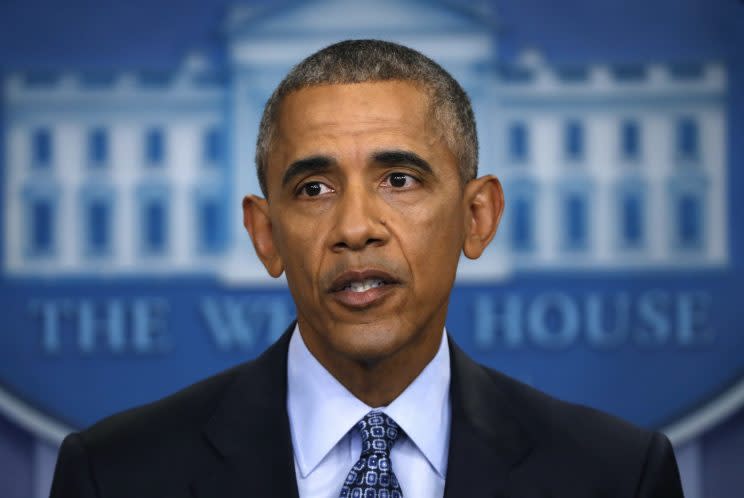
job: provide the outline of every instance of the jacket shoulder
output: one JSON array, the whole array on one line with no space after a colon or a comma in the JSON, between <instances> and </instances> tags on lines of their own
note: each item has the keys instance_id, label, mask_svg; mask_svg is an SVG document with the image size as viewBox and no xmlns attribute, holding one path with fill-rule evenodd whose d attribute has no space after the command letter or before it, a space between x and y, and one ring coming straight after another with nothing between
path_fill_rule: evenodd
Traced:
<instances>
[{"instance_id":1,"label":"jacket shoulder","mask_svg":"<svg viewBox=\"0 0 744 498\"><path fill-rule=\"evenodd\" d=\"M112 498L171 496L191 496L194 479L216 466L224 456L219 445L225 440L215 438L214 427L222 427L227 413L230 417L227 422L241 426L270 415L255 411L254 407L276 410L283 405L281 372L286 372L286 349L290 335L288 331L257 358L210 377L157 401L110 416L82 431L68 436L61 446L54 478L56 496L88 496L89 490L96 489L96 495Z\"/></svg>"},{"instance_id":2,"label":"jacket shoulder","mask_svg":"<svg viewBox=\"0 0 744 498\"><path fill-rule=\"evenodd\" d=\"M519 414L520 422L532 436L540 440L579 446L590 442L605 441L608 448L620 448L627 447L644 449L652 435L651 431L646 430L620 418L590 407L561 400L535 388L487 367L483 367L491 378L505 394L512 405L514 412Z\"/></svg>"},{"instance_id":3,"label":"jacket shoulder","mask_svg":"<svg viewBox=\"0 0 744 498\"><path fill-rule=\"evenodd\" d=\"M160 400L107 417L79 433L68 436L63 446L75 444L88 460L95 481L106 487L106 483L122 482L122 476L149 475L158 475L157 487L177 487L182 485L182 477L198 469L201 464L198 455L204 455L203 449L206 444L203 434L203 429L215 410L223 393L231 385L238 374L248 364L244 364L198 382ZM110 488L105 495L112 496ZM132 481L131 486L141 485Z\"/></svg>"},{"instance_id":4,"label":"jacket shoulder","mask_svg":"<svg viewBox=\"0 0 744 498\"><path fill-rule=\"evenodd\" d=\"M662 434L639 427L617 417L589 407L560 400L496 371L483 367L511 405L510 410L534 445L524 472L534 472L538 467L548 482L561 489L571 489L581 483L582 489L590 489L595 495L620 496L634 496L645 480L658 478L648 469L660 466L670 467L669 476L663 484L679 482L671 446L667 438ZM580 497L581 493L577 487L575 495Z\"/></svg>"},{"instance_id":5,"label":"jacket shoulder","mask_svg":"<svg viewBox=\"0 0 744 498\"><path fill-rule=\"evenodd\" d=\"M113 443L118 439L130 442L132 437L162 435L164 427L175 429L179 428L183 429L205 423L219 397L230 384L241 368L245 368L245 365L240 365L197 382L161 399L108 416L82 431L81 435L86 443Z\"/></svg>"}]
</instances>

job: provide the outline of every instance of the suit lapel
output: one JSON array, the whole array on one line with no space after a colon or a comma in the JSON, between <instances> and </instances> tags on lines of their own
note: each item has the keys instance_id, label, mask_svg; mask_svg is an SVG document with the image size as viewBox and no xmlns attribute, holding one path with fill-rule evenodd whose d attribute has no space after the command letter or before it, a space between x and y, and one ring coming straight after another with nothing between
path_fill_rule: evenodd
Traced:
<instances>
[{"instance_id":1,"label":"suit lapel","mask_svg":"<svg viewBox=\"0 0 744 498\"><path fill-rule=\"evenodd\" d=\"M294 326L294 322L281 338L256 360L240 367L231 385L227 388L205 428L204 435L215 454L192 483L192 491L197 498L298 497L289 423L286 407L288 343ZM457 498L464 496L505 497L511 471L525 459L532 447L531 441L511 408L506 396L485 369L474 362L450 339L452 420L444 498Z\"/></svg>"},{"instance_id":2,"label":"suit lapel","mask_svg":"<svg viewBox=\"0 0 744 498\"><path fill-rule=\"evenodd\" d=\"M288 415L286 409L287 375L287 354L289 341L294 326L294 322L281 338L256 360L240 367L235 378L223 395L213 415L205 427L204 435L217 456L204 466L204 472L195 478L192 484L193 493L199 498L276 497L298 497Z\"/></svg>"},{"instance_id":3,"label":"suit lapel","mask_svg":"<svg viewBox=\"0 0 744 498\"><path fill-rule=\"evenodd\" d=\"M520 425L505 394L484 368L474 362L450 339L451 363L451 393L452 415L448 465L444 498L457 498L463 496L476 496L489 497L505 496L511 471L527 457L532 445L525 430Z\"/></svg>"}]
</instances>

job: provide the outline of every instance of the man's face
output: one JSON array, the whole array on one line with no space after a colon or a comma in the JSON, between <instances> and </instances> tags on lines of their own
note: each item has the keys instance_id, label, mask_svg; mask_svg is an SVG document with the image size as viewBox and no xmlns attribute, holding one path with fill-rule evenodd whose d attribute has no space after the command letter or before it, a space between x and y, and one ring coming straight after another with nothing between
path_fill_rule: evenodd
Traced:
<instances>
[{"instance_id":1,"label":"man's face","mask_svg":"<svg viewBox=\"0 0 744 498\"><path fill-rule=\"evenodd\" d=\"M268 159L267 177L271 242L276 254L273 265L264 261L275 276L284 269L297 308L299 324L308 347L318 356L340 357L363 362L374 362L402 351L412 354L432 337L437 342L445 320L448 300L465 236L468 215L457 163L430 111L427 94L412 84L398 81L315 86L292 93L282 103L275 141Z\"/></svg>"}]
</instances>

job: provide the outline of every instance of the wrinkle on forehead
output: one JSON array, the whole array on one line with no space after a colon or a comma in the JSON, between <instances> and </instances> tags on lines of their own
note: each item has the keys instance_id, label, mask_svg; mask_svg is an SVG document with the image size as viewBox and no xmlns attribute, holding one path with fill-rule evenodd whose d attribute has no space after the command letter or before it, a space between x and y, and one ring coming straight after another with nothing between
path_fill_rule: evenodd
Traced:
<instances>
[{"instance_id":1,"label":"wrinkle on forehead","mask_svg":"<svg viewBox=\"0 0 744 498\"><path fill-rule=\"evenodd\" d=\"M320 145L324 142L342 138L350 140L361 137L372 138L377 134L406 141L417 141L419 146L432 147L438 142L446 144L442 130L431 107L429 94L413 83L402 81L385 81L335 85L320 85L301 89L287 96L284 101L279 115L277 140L281 145L283 159L273 166L282 167L292 160L287 155L301 155L312 151L295 150L303 143Z\"/></svg>"}]
</instances>

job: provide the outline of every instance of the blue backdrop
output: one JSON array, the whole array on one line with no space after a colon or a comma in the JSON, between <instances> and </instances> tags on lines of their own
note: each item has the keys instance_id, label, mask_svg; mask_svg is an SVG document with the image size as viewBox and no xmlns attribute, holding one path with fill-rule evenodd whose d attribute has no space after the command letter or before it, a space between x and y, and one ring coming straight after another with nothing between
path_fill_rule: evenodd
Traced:
<instances>
[{"instance_id":1,"label":"blue backdrop","mask_svg":"<svg viewBox=\"0 0 744 498\"><path fill-rule=\"evenodd\" d=\"M456 341L481 361L562 398L592 405L648 427L666 430L676 445L688 496L734 496L743 483L735 469L744 461L742 410L744 399L744 338L739 327L743 253L741 224L742 146L744 7L741 2L549 2L536 0L468 3L385 1L374 3L319 1L302 2L157 2L100 3L7 2L0 7L0 69L3 77L0 284L3 326L0 335L0 460L13 472L0 473L1 496L44 496L58 438L123 408L150 401L259 353L285 329L295 312L282 282L270 282L256 260L238 219L241 194L258 191L251 159L258 116L266 97L292 63L329 42L350 37L380 37L408 43L437 59L461 81L473 98L481 144L481 170L502 177L508 206L499 235L482 261L462 265L447 324Z\"/></svg>"}]
</instances>

